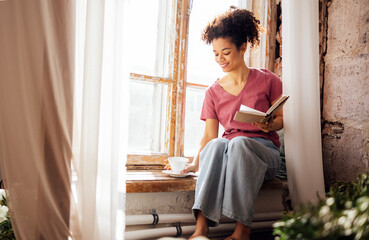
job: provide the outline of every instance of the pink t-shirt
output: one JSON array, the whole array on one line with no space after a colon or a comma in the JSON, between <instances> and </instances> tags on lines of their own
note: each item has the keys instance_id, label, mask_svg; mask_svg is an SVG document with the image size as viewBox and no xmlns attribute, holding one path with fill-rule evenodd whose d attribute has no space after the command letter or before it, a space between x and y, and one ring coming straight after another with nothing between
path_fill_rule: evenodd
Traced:
<instances>
[{"instance_id":1,"label":"pink t-shirt","mask_svg":"<svg viewBox=\"0 0 369 240\"><path fill-rule=\"evenodd\" d=\"M261 137L271 140L279 149L280 145L278 134L274 132L265 133L258 128L249 123L245 123L233 120L235 113L240 109L240 105L242 104L260 111L265 112L268 110L272 102L278 98L282 93L282 82L275 74L265 69L250 68L249 76L245 85L241 92L236 96L230 94L223 89L218 82L218 80L212 85L206 91L201 114L201 120L212 119L217 119L223 127L225 131L222 137L229 139L231 139L237 136L256 137Z\"/></svg>"}]
</instances>

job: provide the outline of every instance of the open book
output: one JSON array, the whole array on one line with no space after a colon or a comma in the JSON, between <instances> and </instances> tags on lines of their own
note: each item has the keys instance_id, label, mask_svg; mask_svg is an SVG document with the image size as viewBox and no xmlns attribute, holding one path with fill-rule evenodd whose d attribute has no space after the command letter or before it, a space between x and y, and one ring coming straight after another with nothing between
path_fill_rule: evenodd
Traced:
<instances>
[{"instance_id":1,"label":"open book","mask_svg":"<svg viewBox=\"0 0 369 240\"><path fill-rule=\"evenodd\" d=\"M268 122L271 117L276 114L281 107L282 107L289 97L284 95L278 99L268 110L266 113L259 111L243 105L241 105L240 110L236 112L236 113L233 120L247 123L258 122L264 123Z\"/></svg>"}]
</instances>

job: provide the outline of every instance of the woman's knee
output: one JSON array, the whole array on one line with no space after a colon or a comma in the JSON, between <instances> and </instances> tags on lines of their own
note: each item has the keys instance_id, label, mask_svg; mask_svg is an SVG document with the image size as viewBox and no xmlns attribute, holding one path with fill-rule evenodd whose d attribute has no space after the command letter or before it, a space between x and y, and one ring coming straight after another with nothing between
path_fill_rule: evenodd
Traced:
<instances>
[{"instance_id":1,"label":"woman's knee","mask_svg":"<svg viewBox=\"0 0 369 240\"><path fill-rule=\"evenodd\" d=\"M275 150L267 147L255 140L251 138L245 137L235 137L229 142L228 147L228 154L231 159L235 165L242 163L242 165L246 165L250 167L253 165L258 166L262 165L265 166L272 166L276 165L270 162L274 159L273 155Z\"/></svg>"},{"instance_id":2,"label":"woman's knee","mask_svg":"<svg viewBox=\"0 0 369 240\"><path fill-rule=\"evenodd\" d=\"M253 140L247 137L238 136L240 137L236 137L229 141L228 146L228 148L230 152L239 151L243 151L248 149L252 149L252 145L254 144Z\"/></svg>"},{"instance_id":3,"label":"woman's knee","mask_svg":"<svg viewBox=\"0 0 369 240\"><path fill-rule=\"evenodd\" d=\"M208 156L221 155L226 151L228 144L229 140L222 138L215 138L207 143L207 144L204 148L200 153L200 160L204 159L202 158L210 159L209 157L205 157L203 156Z\"/></svg>"},{"instance_id":4,"label":"woman's knee","mask_svg":"<svg viewBox=\"0 0 369 240\"><path fill-rule=\"evenodd\" d=\"M200 153L200 167L201 169L204 164L212 168L217 168L222 165L223 165L223 163L226 158L224 157L227 150L228 142L229 140L222 138L218 138L210 141Z\"/></svg>"},{"instance_id":5,"label":"woman's knee","mask_svg":"<svg viewBox=\"0 0 369 240\"><path fill-rule=\"evenodd\" d=\"M253 164L257 164L261 161L255 152L254 148L258 147L254 144L259 144L252 139L247 137L235 137L229 142L228 147L228 155L231 160L232 158L232 162L236 167L239 165L246 166L250 167Z\"/></svg>"},{"instance_id":6,"label":"woman's knee","mask_svg":"<svg viewBox=\"0 0 369 240\"><path fill-rule=\"evenodd\" d=\"M205 148L211 148L209 149L217 151L221 151L223 152L227 147L229 140L224 138L217 138L213 139L208 143L204 149L205 151Z\"/></svg>"}]
</instances>

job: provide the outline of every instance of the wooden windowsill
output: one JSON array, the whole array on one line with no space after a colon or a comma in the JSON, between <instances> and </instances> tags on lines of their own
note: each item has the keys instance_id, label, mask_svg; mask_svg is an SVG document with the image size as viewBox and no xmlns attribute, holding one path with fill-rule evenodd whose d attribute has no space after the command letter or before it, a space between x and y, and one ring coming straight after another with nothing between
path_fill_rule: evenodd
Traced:
<instances>
[{"instance_id":1,"label":"wooden windowsill","mask_svg":"<svg viewBox=\"0 0 369 240\"><path fill-rule=\"evenodd\" d=\"M127 193L134 193L157 192L166 192L189 191L194 191L196 184L196 177L190 176L183 178L176 178L165 175L161 170L128 170L127 173L126 189Z\"/></svg>"},{"instance_id":2,"label":"wooden windowsill","mask_svg":"<svg viewBox=\"0 0 369 240\"><path fill-rule=\"evenodd\" d=\"M190 176L183 178L176 178L165 175L161 170L128 170L127 173L126 189L127 193L135 193L158 192L167 192L190 191L195 191L196 181L197 177ZM283 181L277 178L276 177L273 181L265 182L262 186L262 190L284 189L288 190L286 181Z\"/></svg>"}]
</instances>

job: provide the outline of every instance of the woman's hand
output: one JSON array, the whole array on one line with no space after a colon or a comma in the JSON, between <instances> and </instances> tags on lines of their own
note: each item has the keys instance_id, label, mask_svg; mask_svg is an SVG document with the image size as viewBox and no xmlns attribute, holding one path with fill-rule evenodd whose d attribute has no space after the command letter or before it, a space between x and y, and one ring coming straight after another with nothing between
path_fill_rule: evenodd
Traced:
<instances>
[{"instance_id":1,"label":"woman's hand","mask_svg":"<svg viewBox=\"0 0 369 240\"><path fill-rule=\"evenodd\" d=\"M260 129L264 132L269 133L267 132L273 131L274 127L274 120L275 119L271 118L270 119L268 122L264 123L256 122L252 123L252 124Z\"/></svg>"},{"instance_id":2,"label":"woman's hand","mask_svg":"<svg viewBox=\"0 0 369 240\"><path fill-rule=\"evenodd\" d=\"M193 163L188 164L185 169L180 173L183 174L190 172L197 172L199 168L199 165L192 162Z\"/></svg>"},{"instance_id":3,"label":"woman's hand","mask_svg":"<svg viewBox=\"0 0 369 240\"><path fill-rule=\"evenodd\" d=\"M283 127L283 107L279 109L279 110L274 116L269 119L269 121L263 124L264 123L256 122L252 123L253 125L257 127L264 132L267 133L271 131L278 131L282 129ZM272 105L276 102L277 102L280 97L279 97L271 103Z\"/></svg>"}]
</instances>

